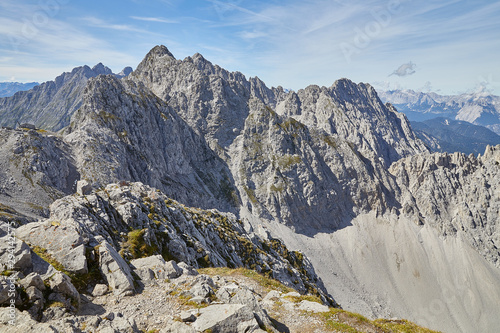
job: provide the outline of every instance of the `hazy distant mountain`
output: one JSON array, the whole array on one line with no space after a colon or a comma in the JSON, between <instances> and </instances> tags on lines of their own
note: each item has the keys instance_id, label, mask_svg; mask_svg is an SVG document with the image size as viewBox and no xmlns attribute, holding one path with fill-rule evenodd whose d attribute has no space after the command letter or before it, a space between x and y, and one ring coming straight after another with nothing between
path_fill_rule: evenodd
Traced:
<instances>
[{"instance_id":1,"label":"hazy distant mountain","mask_svg":"<svg viewBox=\"0 0 500 333\"><path fill-rule=\"evenodd\" d=\"M430 93L416 92L412 90L393 90L391 91L379 91L379 96L384 102L388 102L394 105L400 112L404 112L411 121L423 121L438 117L443 117L458 120L462 120L477 125L484 126L500 135L500 97L492 95L484 91L472 93L467 93L459 95L445 96L434 93Z\"/></svg>"},{"instance_id":2,"label":"hazy distant mountain","mask_svg":"<svg viewBox=\"0 0 500 333\"><path fill-rule=\"evenodd\" d=\"M427 120L420 122L412 121L411 124L413 129L419 138L423 141L435 152L446 152L450 153L457 152L479 154L484 152L487 145L496 145L500 144L500 136L485 127L476 125L463 121L458 121L440 117Z\"/></svg>"},{"instance_id":3,"label":"hazy distant mountain","mask_svg":"<svg viewBox=\"0 0 500 333\"><path fill-rule=\"evenodd\" d=\"M0 97L8 97L14 95L16 92L21 91L25 91L30 89L38 85L40 83L36 82L25 83L15 82L0 82Z\"/></svg>"}]
</instances>

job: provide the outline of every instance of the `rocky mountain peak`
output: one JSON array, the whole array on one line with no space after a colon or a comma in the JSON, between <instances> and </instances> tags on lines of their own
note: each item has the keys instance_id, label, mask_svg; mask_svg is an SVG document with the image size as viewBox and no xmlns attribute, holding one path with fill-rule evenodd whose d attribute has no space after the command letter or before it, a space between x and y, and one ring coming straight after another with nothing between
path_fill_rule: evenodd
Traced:
<instances>
[{"instance_id":1,"label":"rocky mountain peak","mask_svg":"<svg viewBox=\"0 0 500 333\"><path fill-rule=\"evenodd\" d=\"M113 74L112 70L108 67L103 65L102 63L99 63L93 67L92 70L95 74L100 75L104 75Z\"/></svg>"},{"instance_id":2,"label":"rocky mountain peak","mask_svg":"<svg viewBox=\"0 0 500 333\"><path fill-rule=\"evenodd\" d=\"M120 73L116 74L116 76L121 78L122 77L126 77L133 72L133 68L129 66L128 66L124 68Z\"/></svg>"}]
</instances>

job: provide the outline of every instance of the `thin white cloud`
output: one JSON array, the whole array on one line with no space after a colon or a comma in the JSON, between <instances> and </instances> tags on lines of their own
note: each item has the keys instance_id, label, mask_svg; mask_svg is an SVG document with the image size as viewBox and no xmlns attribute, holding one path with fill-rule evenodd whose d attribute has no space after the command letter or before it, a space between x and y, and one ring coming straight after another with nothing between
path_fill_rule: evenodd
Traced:
<instances>
[{"instance_id":1,"label":"thin white cloud","mask_svg":"<svg viewBox=\"0 0 500 333\"><path fill-rule=\"evenodd\" d=\"M253 39L262 38L266 38L270 35L269 34L263 31L244 31L240 33L239 32L239 36L244 39Z\"/></svg>"},{"instance_id":2,"label":"thin white cloud","mask_svg":"<svg viewBox=\"0 0 500 333\"><path fill-rule=\"evenodd\" d=\"M179 23L178 21L174 20L167 19L159 17L146 17L130 16L132 19L141 21L154 22L170 24L175 24Z\"/></svg>"},{"instance_id":3,"label":"thin white cloud","mask_svg":"<svg viewBox=\"0 0 500 333\"><path fill-rule=\"evenodd\" d=\"M124 31L142 33L151 33L150 31L138 28L130 25L122 24L117 24L111 23L95 17L86 17L81 19L83 21L90 26L105 29L107 29L119 31Z\"/></svg>"}]
</instances>

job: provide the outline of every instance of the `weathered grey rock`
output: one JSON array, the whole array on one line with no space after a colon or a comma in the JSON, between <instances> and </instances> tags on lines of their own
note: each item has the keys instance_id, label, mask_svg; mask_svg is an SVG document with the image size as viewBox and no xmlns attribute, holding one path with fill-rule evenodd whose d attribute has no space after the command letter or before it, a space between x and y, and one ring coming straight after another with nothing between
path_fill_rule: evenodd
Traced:
<instances>
[{"instance_id":1,"label":"weathered grey rock","mask_svg":"<svg viewBox=\"0 0 500 333\"><path fill-rule=\"evenodd\" d=\"M187 125L166 102L161 100L141 83L128 79L119 80L111 76L100 76L90 80L86 88L82 104L72 117L72 122L65 130L64 141L72 147L81 176L97 187L120 181L140 181L160 189L173 198L203 208L217 207L234 210L235 202L230 194L233 187L228 180L231 178L228 166L209 147L203 138ZM112 150L114 158L106 158ZM168 178L176 181L164 182Z\"/></svg>"},{"instance_id":2,"label":"weathered grey rock","mask_svg":"<svg viewBox=\"0 0 500 333\"><path fill-rule=\"evenodd\" d=\"M153 279L160 279L162 280L175 278L179 277L182 273L182 269L173 261L166 262L161 255L158 255L145 258L131 260L131 264L134 268L134 270L143 281L150 281Z\"/></svg>"},{"instance_id":3,"label":"weathered grey rock","mask_svg":"<svg viewBox=\"0 0 500 333\"><path fill-rule=\"evenodd\" d=\"M4 98L0 98L0 125L8 125L14 127L17 122L33 122L37 127L56 131L69 124L70 117L81 105L83 92L89 78L104 74L112 74L111 70L100 63L92 68L85 66L75 68L70 72L63 73L53 81L49 81L41 84L28 91L24 91L10 97Z\"/></svg>"},{"instance_id":4,"label":"weathered grey rock","mask_svg":"<svg viewBox=\"0 0 500 333\"><path fill-rule=\"evenodd\" d=\"M8 279L8 277L4 276L0 276L0 304L6 304L10 302L11 297L8 292L12 292L13 287L15 291L15 283L14 285L15 280Z\"/></svg>"},{"instance_id":5,"label":"weathered grey rock","mask_svg":"<svg viewBox=\"0 0 500 333\"><path fill-rule=\"evenodd\" d=\"M68 315L68 310L64 307L56 306L52 306L43 311L41 322L46 323L57 320L63 318ZM62 300L58 300L59 303Z\"/></svg>"},{"instance_id":6,"label":"weathered grey rock","mask_svg":"<svg viewBox=\"0 0 500 333\"><path fill-rule=\"evenodd\" d=\"M70 147L63 142L61 137L39 131L28 131L0 129L0 169L4 172L0 173L0 201L7 207L6 214L1 216L0 220L14 221L16 225L27 223L48 215L48 206L56 199L75 192L75 181L79 176L70 153Z\"/></svg>"},{"instance_id":7,"label":"weathered grey rock","mask_svg":"<svg viewBox=\"0 0 500 333\"><path fill-rule=\"evenodd\" d=\"M195 329L188 325L177 321L169 321L166 326L160 330L160 333L195 333L196 331Z\"/></svg>"},{"instance_id":8,"label":"weathered grey rock","mask_svg":"<svg viewBox=\"0 0 500 333\"><path fill-rule=\"evenodd\" d=\"M305 300L303 300L297 306L299 310L308 311L316 313L327 312L329 311L329 308L326 306L318 303Z\"/></svg>"},{"instance_id":9,"label":"weathered grey rock","mask_svg":"<svg viewBox=\"0 0 500 333\"><path fill-rule=\"evenodd\" d=\"M75 287L72 283L70 278L65 274L61 272L57 272L49 279L50 288L55 292L63 295L69 297L71 304L75 306L77 310L80 305L80 295Z\"/></svg>"},{"instance_id":10,"label":"weathered grey rock","mask_svg":"<svg viewBox=\"0 0 500 333\"><path fill-rule=\"evenodd\" d=\"M180 320L183 322L194 322L196 319L196 317L192 312L188 311L184 311L180 313Z\"/></svg>"},{"instance_id":11,"label":"weathered grey rock","mask_svg":"<svg viewBox=\"0 0 500 333\"><path fill-rule=\"evenodd\" d=\"M197 270L193 267L189 265L184 262L180 262L178 265L179 269L180 267L182 271L182 274L185 274L189 276L196 276L199 274Z\"/></svg>"},{"instance_id":12,"label":"weathered grey rock","mask_svg":"<svg viewBox=\"0 0 500 333\"><path fill-rule=\"evenodd\" d=\"M26 311L21 311L15 308L11 310L11 308L5 307L0 307L0 332L17 333L35 332L46 333L53 333L54 331L49 328L49 325L39 323L31 318L30 314ZM12 320L15 320L10 323L8 323Z\"/></svg>"},{"instance_id":13,"label":"weathered grey rock","mask_svg":"<svg viewBox=\"0 0 500 333\"><path fill-rule=\"evenodd\" d=\"M165 267L166 273L168 278L173 279L174 279L182 275L184 270L180 267L179 267L175 261L171 260L167 262L166 263Z\"/></svg>"},{"instance_id":14,"label":"weathered grey rock","mask_svg":"<svg viewBox=\"0 0 500 333\"><path fill-rule=\"evenodd\" d=\"M238 291L239 287L239 286L233 283L229 285L225 285L219 288L216 293L216 298L224 303L230 303L233 296ZM244 304L246 303L241 303Z\"/></svg>"},{"instance_id":15,"label":"weathered grey rock","mask_svg":"<svg viewBox=\"0 0 500 333\"><path fill-rule=\"evenodd\" d=\"M495 147L487 146L484 155L477 157L460 153L449 154L441 153L418 155L403 159L393 164L389 170L396 178L400 186L409 190L401 200L406 216L413 219L421 224L429 224L436 228L444 236L455 235L462 232L470 245L489 261L500 268L500 244L498 216L500 209L500 192L496 189L500 188L500 145Z\"/></svg>"},{"instance_id":16,"label":"weathered grey rock","mask_svg":"<svg viewBox=\"0 0 500 333\"><path fill-rule=\"evenodd\" d=\"M0 259L2 264L5 265L6 269L23 271L31 267L31 251L28 245L20 239L14 238L7 236L3 236L5 237L0 238ZM12 269L10 268L12 265Z\"/></svg>"},{"instance_id":17,"label":"weathered grey rock","mask_svg":"<svg viewBox=\"0 0 500 333\"><path fill-rule=\"evenodd\" d=\"M26 294L27 294L30 301L34 301L39 300L44 298L42 291L35 287L35 286L31 286L26 289Z\"/></svg>"},{"instance_id":18,"label":"weathered grey rock","mask_svg":"<svg viewBox=\"0 0 500 333\"><path fill-rule=\"evenodd\" d=\"M90 183L88 181L84 180L81 180L77 182L77 187L76 192L80 195L88 195L92 193L92 187Z\"/></svg>"},{"instance_id":19,"label":"weathered grey rock","mask_svg":"<svg viewBox=\"0 0 500 333\"><path fill-rule=\"evenodd\" d=\"M88 270L85 252L84 240L77 225L69 220L64 222L56 220L46 220L48 221L30 223L20 227L16 230L18 237L31 244L45 249L60 263L69 271L79 274L86 274Z\"/></svg>"},{"instance_id":20,"label":"weathered grey rock","mask_svg":"<svg viewBox=\"0 0 500 333\"><path fill-rule=\"evenodd\" d=\"M212 305L208 307L200 309L200 315L192 325L193 328L197 331L211 330L215 332L225 332L229 333L233 332L237 333L248 332L253 332L259 328L258 322L256 320L253 312L248 306L240 304L224 304L220 305Z\"/></svg>"},{"instance_id":21,"label":"weathered grey rock","mask_svg":"<svg viewBox=\"0 0 500 333\"><path fill-rule=\"evenodd\" d=\"M108 286L104 284L96 284L92 291L92 296L97 297L105 295L108 291Z\"/></svg>"},{"instance_id":22,"label":"weathered grey rock","mask_svg":"<svg viewBox=\"0 0 500 333\"><path fill-rule=\"evenodd\" d=\"M131 318L128 319L119 314L111 313L106 315L105 319L99 324L98 332L109 333L122 333L120 332L129 333L138 333L140 332L137 328L135 321Z\"/></svg>"},{"instance_id":23,"label":"weathered grey rock","mask_svg":"<svg viewBox=\"0 0 500 333\"><path fill-rule=\"evenodd\" d=\"M19 283L22 287L26 289L32 286L33 286L42 291L46 289L42 277L37 273L36 272L32 272L24 278L23 279L19 281Z\"/></svg>"},{"instance_id":24,"label":"weathered grey rock","mask_svg":"<svg viewBox=\"0 0 500 333\"><path fill-rule=\"evenodd\" d=\"M32 252L31 255L32 264L32 268L33 272L39 274L42 279L42 280L46 280L58 271L53 267L53 266L45 261L39 257L36 253Z\"/></svg>"},{"instance_id":25,"label":"weathered grey rock","mask_svg":"<svg viewBox=\"0 0 500 333\"><path fill-rule=\"evenodd\" d=\"M133 294L135 290L130 268L124 260L108 242L104 241L99 248L99 262L100 268L106 279L109 286L115 294L123 294L128 295Z\"/></svg>"}]
</instances>

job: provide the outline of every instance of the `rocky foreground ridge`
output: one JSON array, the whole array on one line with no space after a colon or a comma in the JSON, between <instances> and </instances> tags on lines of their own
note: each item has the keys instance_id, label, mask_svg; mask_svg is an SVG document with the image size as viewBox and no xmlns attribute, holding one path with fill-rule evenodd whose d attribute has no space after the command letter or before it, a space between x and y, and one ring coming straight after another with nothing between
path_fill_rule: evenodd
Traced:
<instances>
[{"instance_id":1,"label":"rocky foreground ridge","mask_svg":"<svg viewBox=\"0 0 500 333\"><path fill-rule=\"evenodd\" d=\"M327 292L307 258L298 252L289 251L279 240L271 238L264 229L259 234L245 231L244 224L231 214L186 207L170 199L157 190L143 184L122 182L110 185L99 191L91 192L83 186L79 189L86 194L68 196L53 202L49 219L24 225L15 230L15 259L12 269L2 268L0 303L10 305L12 282L16 285L15 301L16 309L4 308L0 312L0 331L17 332L37 331L46 332L207 332L282 332L288 330L297 331L312 324L320 332L347 327L370 328L377 332L393 332L392 328L415 327L410 323L403 321L385 321L371 322L357 315L342 311ZM4 245L0 250L2 263L7 262L8 250ZM8 236L3 233L2 244L9 244ZM204 267L222 267L198 270Z\"/></svg>"},{"instance_id":2,"label":"rocky foreground ridge","mask_svg":"<svg viewBox=\"0 0 500 333\"><path fill-rule=\"evenodd\" d=\"M88 79L78 93L51 100L79 106L67 112L57 133L54 126L37 123L41 128L0 128L0 221L18 226L15 233L41 255L50 255L70 277L83 276L92 283L109 285L122 296L139 291L134 281L152 273L136 272L129 264L139 256L162 255L163 260L181 262L196 268L206 266L247 267L276 278L299 291L316 295L324 302L334 305L331 295L343 305L373 318L405 317L430 327L451 332L493 332L500 323L492 311L500 298L498 207L500 200L498 189L498 147L489 147L482 157L459 154L430 154L425 145L416 138L406 117L389 104L382 103L371 85L340 79L329 87L310 86L297 92L267 87L261 80L226 71L197 54L179 61L163 45L153 48L130 76L100 75ZM27 119L35 119L38 112L18 111ZM59 301L71 310L71 299L62 296ZM33 316L43 318L44 306L39 305ZM56 122L58 113L45 109ZM39 100L43 93L32 90ZM103 257L110 267L101 266ZM97 272L96 279L87 275Z\"/></svg>"}]
</instances>

